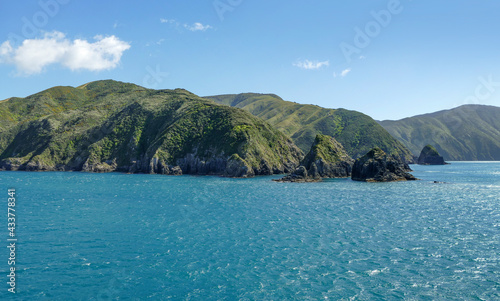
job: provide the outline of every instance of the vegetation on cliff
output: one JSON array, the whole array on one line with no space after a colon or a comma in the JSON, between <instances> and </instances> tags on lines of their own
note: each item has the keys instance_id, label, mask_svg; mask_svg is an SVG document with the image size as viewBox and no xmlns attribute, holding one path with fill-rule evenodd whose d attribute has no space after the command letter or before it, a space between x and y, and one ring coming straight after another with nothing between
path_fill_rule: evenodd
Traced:
<instances>
[{"instance_id":1,"label":"vegetation on cliff","mask_svg":"<svg viewBox=\"0 0 500 301\"><path fill-rule=\"evenodd\" d=\"M332 137L325 135L318 134L315 139L311 149L301 162L299 167L292 173L277 181L288 182L305 182L317 181L323 178L342 178L349 177L352 171L352 167L354 160L349 156L340 143L339 143Z\"/></svg>"},{"instance_id":2,"label":"vegetation on cliff","mask_svg":"<svg viewBox=\"0 0 500 301\"><path fill-rule=\"evenodd\" d=\"M370 182L384 182L399 181L416 180L416 178L408 172L411 170L407 164L400 159L386 154L381 148L374 148L365 155L355 161L352 171L352 180Z\"/></svg>"},{"instance_id":3,"label":"vegetation on cliff","mask_svg":"<svg viewBox=\"0 0 500 301\"><path fill-rule=\"evenodd\" d=\"M264 94L247 93L241 94L224 95L205 97L219 103L243 109L267 121L276 128L292 138L296 145L305 152L309 150L314 141L317 134L322 134L334 137L337 141L341 143L349 155L354 158L362 156L374 147L378 146L389 154L402 158L409 162L413 160L411 152L407 148L394 138L372 118L359 112L342 109L328 109L313 105L307 105L286 101L273 94Z\"/></svg>"},{"instance_id":4,"label":"vegetation on cliff","mask_svg":"<svg viewBox=\"0 0 500 301\"><path fill-rule=\"evenodd\" d=\"M500 107L480 105L465 105L453 109L411 117L396 121L383 121L379 122L391 135L400 141L411 150L414 155L419 156L422 146L430 144L435 146L439 153L448 160L457 161L468 161L481 160L485 161L500 160Z\"/></svg>"},{"instance_id":5,"label":"vegetation on cliff","mask_svg":"<svg viewBox=\"0 0 500 301\"><path fill-rule=\"evenodd\" d=\"M305 166L307 170L311 170L313 163L320 177L325 178L330 178L349 177L351 174L352 166L354 161L347 153L341 144L332 137L325 135L318 134L310 150L301 163L301 165Z\"/></svg>"},{"instance_id":6,"label":"vegetation on cliff","mask_svg":"<svg viewBox=\"0 0 500 301\"><path fill-rule=\"evenodd\" d=\"M280 173L292 170L298 165L302 153L286 135L274 129L266 122L242 110L216 104L182 89L170 90L150 90L135 85L108 80L89 83L79 87L55 87L25 98L12 98L0 103L0 166L6 169L110 171L138 172L172 174L214 174L243 177L258 174Z\"/></svg>"}]
</instances>

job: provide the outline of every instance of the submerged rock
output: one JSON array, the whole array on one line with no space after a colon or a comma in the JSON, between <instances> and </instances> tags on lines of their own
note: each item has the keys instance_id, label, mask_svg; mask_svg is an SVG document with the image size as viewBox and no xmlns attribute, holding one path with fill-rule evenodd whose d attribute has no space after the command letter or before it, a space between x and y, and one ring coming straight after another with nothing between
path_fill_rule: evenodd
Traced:
<instances>
[{"instance_id":1,"label":"submerged rock","mask_svg":"<svg viewBox=\"0 0 500 301\"><path fill-rule=\"evenodd\" d=\"M440 156L437 150L434 146L430 145L426 145L422 150L419 157L417 161L418 164L423 165L443 165L447 164L442 156Z\"/></svg>"},{"instance_id":2,"label":"submerged rock","mask_svg":"<svg viewBox=\"0 0 500 301\"><path fill-rule=\"evenodd\" d=\"M410 180L417 180L414 176L407 172L411 170L407 164L401 160L387 155L384 151L379 148L375 148L363 156L355 161L352 172L352 180L356 181L377 182L403 181Z\"/></svg>"}]
</instances>

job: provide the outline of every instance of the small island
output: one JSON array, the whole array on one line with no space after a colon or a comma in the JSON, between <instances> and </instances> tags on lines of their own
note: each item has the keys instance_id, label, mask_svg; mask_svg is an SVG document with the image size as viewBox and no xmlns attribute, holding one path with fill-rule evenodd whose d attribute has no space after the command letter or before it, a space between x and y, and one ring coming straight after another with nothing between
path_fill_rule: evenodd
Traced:
<instances>
[{"instance_id":1,"label":"small island","mask_svg":"<svg viewBox=\"0 0 500 301\"><path fill-rule=\"evenodd\" d=\"M445 162L443 157L442 157L434 146L430 145L426 145L422 150L418 159L417 162L420 165L441 165L450 164L446 162Z\"/></svg>"},{"instance_id":2,"label":"small island","mask_svg":"<svg viewBox=\"0 0 500 301\"><path fill-rule=\"evenodd\" d=\"M354 161L347 153L342 145L332 137L327 135L317 134L309 152L300 163L300 166L292 173L282 178L274 181L283 182L314 182L321 181L322 178L348 178L351 174Z\"/></svg>"},{"instance_id":3,"label":"small island","mask_svg":"<svg viewBox=\"0 0 500 301\"><path fill-rule=\"evenodd\" d=\"M382 182L401 181L418 180L408 172L412 169L402 160L386 154L382 149L376 147L371 150L364 156L356 160L353 167L352 174L352 180L356 181L373 182Z\"/></svg>"}]
</instances>

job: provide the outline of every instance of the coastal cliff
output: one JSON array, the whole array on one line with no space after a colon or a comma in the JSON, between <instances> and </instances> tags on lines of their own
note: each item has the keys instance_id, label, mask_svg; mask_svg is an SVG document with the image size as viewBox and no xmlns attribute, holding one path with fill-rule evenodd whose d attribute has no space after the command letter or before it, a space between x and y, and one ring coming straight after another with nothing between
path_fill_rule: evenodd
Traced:
<instances>
[{"instance_id":1,"label":"coastal cliff","mask_svg":"<svg viewBox=\"0 0 500 301\"><path fill-rule=\"evenodd\" d=\"M322 178L342 178L349 177L351 174L354 161L347 153L344 149L343 146L332 137L325 135L318 134L315 139L311 149L301 162L299 167L291 174L277 181L288 182L307 182L318 181Z\"/></svg>"},{"instance_id":2,"label":"coastal cliff","mask_svg":"<svg viewBox=\"0 0 500 301\"><path fill-rule=\"evenodd\" d=\"M352 180L356 181L375 182L385 182L398 181L417 180L414 176L409 173L411 170L407 164L399 159L387 155L384 151L379 148L374 148L365 155L355 161L352 172Z\"/></svg>"},{"instance_id":3,"label":"coastal cliff","mask_svg":"<svg viewBox=\"0 0 500 301\"><path fill-rule=\"evenodd\" d=\"M169 90L151 90L136 85L107 80L89 83L79 87L55 87L25 98L13 98L0 103L0 169L37 171L66 170L97 172L118 171L132 173L219 175L230 177L250 177L256 175L268 175L294 171L303 155L287 136L271 127L268 123L240 109L223 106L201 98L183 89Z\"/></svg>"}]
</instances>

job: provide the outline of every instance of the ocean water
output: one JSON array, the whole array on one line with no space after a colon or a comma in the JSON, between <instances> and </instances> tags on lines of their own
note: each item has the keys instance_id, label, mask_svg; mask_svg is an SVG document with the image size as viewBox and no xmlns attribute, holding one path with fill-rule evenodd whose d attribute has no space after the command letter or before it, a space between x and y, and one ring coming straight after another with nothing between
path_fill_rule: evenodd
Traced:
<instances>
[{"instance_id":1,"label":"ocean water","mask_svg":"<svg viewBox=\"0 0 500 301\"><path fill-rule=\"evenodd\" d=\"M7 215L2 215L3 246L0 255L0 272L4 280L0 294L0 300L463 300L500 300L500 162L476 163L454 162L446 166L412 166L414 173L422 181L389 183L362 183L344 179L329 180L319 183L277 183L270 180L279 176L236 179L212 177L44 172L0 172L0 194L4 213L7 212L7 188L16 188L16 234L18 239L16 251L16 295L7 292Z\"/></svg>"}]
</instances>

